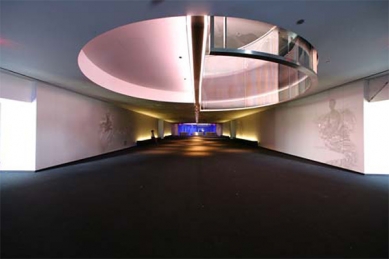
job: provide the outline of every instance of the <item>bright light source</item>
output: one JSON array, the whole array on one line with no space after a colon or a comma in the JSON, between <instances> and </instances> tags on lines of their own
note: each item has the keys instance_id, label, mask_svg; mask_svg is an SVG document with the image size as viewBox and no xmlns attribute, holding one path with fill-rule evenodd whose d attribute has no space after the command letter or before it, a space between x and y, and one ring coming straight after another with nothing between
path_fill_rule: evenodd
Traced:
<instances>
[{"instance_id":1,"label":"bright light source","mask_svg":"<svg viewBox=\"0 0 389 259\"><path fill-rule=\"evenodd\" d=\"M36 147L35 149L36 141L36 101L32 102L33 103L9 100L0 98L0 166L0 170L21 170L34 171L36 163Z\"/></svg>"},{"instance_id":2,"label":"bright light source","mask_svg":"<svg viewBox=\"0 0 389 259\"><path fill-rule=\"evenodd\" d=\"M365 168L364 172L367 174L389 174L389 161L388 157L389 151L389 99L384 101L374 102L365 102L364 109L364 146Z\"/></svg>"}]
</instances>

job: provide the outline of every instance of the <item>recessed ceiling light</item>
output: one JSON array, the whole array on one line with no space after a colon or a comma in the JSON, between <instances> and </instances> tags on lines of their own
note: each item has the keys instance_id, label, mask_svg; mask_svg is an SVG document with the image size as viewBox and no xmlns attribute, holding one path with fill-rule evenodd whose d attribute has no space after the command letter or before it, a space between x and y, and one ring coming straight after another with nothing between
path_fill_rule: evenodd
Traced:
<instances>
[{"instance_id":1,"label":"recessed ceiling light","mask_svg":"<svg viewBox=\"0 0 389 259\"><path fill-rule=\"evenodd\" d=\"M303 24L305 21L304 19L301 19L297 21L296 24L299 25Z\"/></svg>"}]
</instances>

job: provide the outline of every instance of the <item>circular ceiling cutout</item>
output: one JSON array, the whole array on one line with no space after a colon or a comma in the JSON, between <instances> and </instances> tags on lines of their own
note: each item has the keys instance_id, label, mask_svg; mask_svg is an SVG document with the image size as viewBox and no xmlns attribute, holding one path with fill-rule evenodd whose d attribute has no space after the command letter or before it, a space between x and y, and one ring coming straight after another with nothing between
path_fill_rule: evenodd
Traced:
<instances>
[{"instance_id":1,"label":"circular ceiling cutout","mask_svg":"<svg viewBox=\"0 0 389 259\"><path fill-rule=\"evenodd\" d=\"M81 71L93 82L108 89L128 96L159 101L189 103L194 101L193 84L192 76L187 33L186 17L171 17L140 22L127 25L114 29L96 37L86 44L79 54L78 61Z\"/></svg>"},{"instance_id":2,"label":"circular ceiling cutout","mask_svg":"<svg viewBox=\"0 0 389 259\"><path fill-rule=\"evenodd\" d=\"M297 35L273 25L261 22L237 18L206 16L201 20L188 16L149 20L121 26L98 36L87 43L79 53L78 64L85 76L95 83L114 92L138 98L167 102L192 103L199 106L201 110L225 110L257 107L289 100L298 96L317 83L317 52L308 42ZM199 27L199 20L203 29L203 40L196 40L199 35L193 32Z\"/></svg>"}]
</instances>

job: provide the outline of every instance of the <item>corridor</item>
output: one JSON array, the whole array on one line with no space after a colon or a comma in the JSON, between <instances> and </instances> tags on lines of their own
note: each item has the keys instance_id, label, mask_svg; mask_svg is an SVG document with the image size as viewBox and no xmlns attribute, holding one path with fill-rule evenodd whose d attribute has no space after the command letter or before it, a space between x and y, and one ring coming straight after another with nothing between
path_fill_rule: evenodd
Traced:
<instances>
[{"instance_id":1,"label":"corridor","mask_svg":"<svg viewBox=\"0 0 389 259\"><path fill-rule=\"evenodd\" d=\"M332 167L226 139L198 137L180 139L164 139L156 145L139 146L108 155L34 173L16 172L1 172L1 257L60 258L75 257L79 258L175 257L291 257L297 258L312 257L362 258L388 257L388 176L364 176Z\"/></svg>"}]
</instances>

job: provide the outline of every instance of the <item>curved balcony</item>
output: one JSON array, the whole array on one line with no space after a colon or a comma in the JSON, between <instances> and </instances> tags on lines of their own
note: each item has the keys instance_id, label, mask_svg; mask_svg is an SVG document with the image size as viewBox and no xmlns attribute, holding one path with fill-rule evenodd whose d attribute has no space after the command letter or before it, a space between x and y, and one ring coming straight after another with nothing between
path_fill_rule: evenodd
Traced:
<instances>
[{"instance_id":1,"label":"curved balcony","mask_svg":"<svg viewBox=\"0 0 389 259\"><path fill-rule=\"evenodd\" d=\"M317 84L317 70L318 60L317 53L310 43L293 33L273 25L257 21L226 17L210 17L209 26L208 48L205 57L203 66L202 81L200 88L200 102L201 111L240 109L259 107L287 101L300 96L312 86Z\"/></svg>"}]
</instances>

